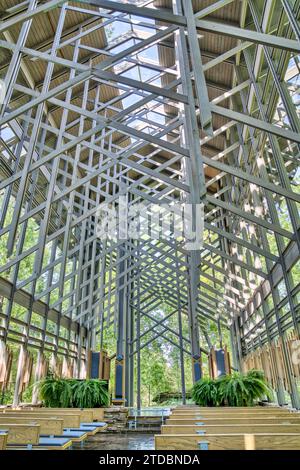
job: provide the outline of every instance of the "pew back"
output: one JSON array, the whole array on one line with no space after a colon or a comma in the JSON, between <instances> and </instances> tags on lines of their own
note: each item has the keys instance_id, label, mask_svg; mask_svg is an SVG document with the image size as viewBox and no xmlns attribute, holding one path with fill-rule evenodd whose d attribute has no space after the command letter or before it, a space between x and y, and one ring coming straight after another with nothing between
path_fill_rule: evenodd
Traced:
<instances>
[{"instance_id":1,"label":"pew back","mask_svg":"<svg viewBox=\"0 0 300 470\"><path fill-rule=\"evenodd\" d=\"M7 443L8 433L3 431L0 431L0 450L5 450L6 448Z\"/></svg>"},{"instance_id":2,"label":"pew back","mask_svg":"<svg viewBox=\"0 0 300 470\"><path fill-rule=\"evenodd\" d=\"M4 423L13 424L35 424L40 426L40 430L41 434L54 435L58 436L63 434L64 424L63 419L49 418L41 418L33 416L24 417L16 416L0 416L0 424Z\"/></svg>"},{"instance_id":3,"label":"pew back","mask_svg":"<svg viewBox=\"0 0 300 470\"><path fill-rule=\"evenodd\" d=\"M288 412L284 413L268 413L264 414L262 413L258 414L254 412L250 413L246 413L233 412L221 414L222 413L210 413L204 412L206 413L187 414L181 415L170 415L169 419L194 419L211 418L215 418L222 417L222 419L226 419L231 417L234 418L238 418L249 417L247 418L256 417L260 417L264 418L273 417L277 418L291 416L300 416L300 414Z\"/></svg>"},{"instance_id":4,"label":"pew back","mask_svg":"<svg viewBox=\"0 0 300 470\"><path fill-rule=\"evenodd\" d=\"M8 444L37 445L39 442L40 426L36 424L20 424L0 423L0 430L4 430L8 432L7 442Z\"/></svg>"},{"instance_id":5,"label":"pew back","mask_svg":"<svg viewBox=\"0 0 300 470\"><path fill-rule=\"evenodd\" d=\"M185 434L175 435L170 435L164 434L155 436L155 449L158 450L242 450L300 450L300 433L272 434L255 434L212 434L208 436L190 435Z\"/></svg>"},{"instance_id":6,"label":"pew back","mask_svg":"<svg viewBox=\"0 0 300 470\"><path fill-rule=\"evenodd\" d=\"M183 411L189 409L209 409L216 408L213 406L204 406L193 404L189 404L191 405L178 405L174 407L171 407L171 410L179 410ZM255 406L251 406L252 409L265 409L278 408L282 409L284 408L277 405L253 405ZM246 409L250 408L246 406L227 406L226 404L225 408L228 409Z\"/></svg>"},{"instance_id":7,"label":"pew back","mask_svg":"<svg viewBox=\"0 0 300 470\"><path fill-rule=\"evenodd\" d=\"M161 430L162 434L191 434L199 432L199 433L212 434L225 434L260 433L267 433L271 434L276 433L300 433L300 421L299 424L229 424L209 425L205 424L198 426L188 425L184 426L176 425L162 425Z\"/></svg>"},{"instance_id":8,"label":"pew back","mask_svg":"<svg viewBox=\"0 0 300 470\"><path fill-rule=\"evenodd\" d=\"M45 415L53 414L57 415L58 414L71 415L69 416L75 415L79 415L82 422L93 422L93 411L90 409L82 409L77 408L72 409L63 408L65 409L59 408L33 408L27 407L20 409L5 409L5 412L11 413L18 412L36 414L47 414Z\"/></svg>"},{"instance_id":9,"label":"pew back","mask_svg":"<svg viewBox=\"0 0 300 470\"><path fill-rule=\"evenodd\" d=\"M79 414L75 415L76 414L54 413L33 413L30 411L21 411L12 411L8 413L4 413L0 416L15 417L15 418L20 417L20 418L24 417L28 417L32 419L39 418L45 418L50 419L50 418L59 420L63 420L63 428L79 428L82 420Z\"/></svg>"},{"instance_id":10,"label":"pew back","mask_svg":"<svg viewBox=\"0 0 300 470\"><path fill-rule=\"evenodd\" d=\"M104 419L104 408L85 408L84 410L73 408L75 409L70 411L76 412L77 411L83 412L85 413L85 419L86 418L92 418L92 420L88 419L84 420L88 422L95 421L103 421ZM65 411L69 412L71 408L51 408L51 410L60 411ZM39 408L42 409L46 409L44 408ZM89 413L89 415L86 414L87 413Z\"/></svg>"},{"instance_id":11,"label":"pew back","mask_svg":"<svg viewBox=\"0 0 300 470\"><path fill-rule=\"evenodd\" d=\"M261 417L257 417L227 418L225 419L220 417L216 418L212 418L190 419L166 419L166 425L178 425L182 426L189 425L194 425L198 422L202 422L205 424L217 425L220 424L258 424L262 423L269 424L300 424L300 417L290 414L289 416L275 417L267 417L269 418Z\"/></svg>"},{"instance_id":12,"label":"pew back","mask_svg":"<svg viewBox=\"0 0 300 470\"><path fill-rule=\"evenodd\" d=\"M184 416L207 415L215 414L219 414L223 416L231 415L233 413L243 415L253 414L257 415L261 415L276 414L276 415L281 414L291 413L291 411L286 409L275 408L269 411L263 410L259 411L252 409L254 408L249 408L245 410L241 410L235 409L228 410L220 408L212 408L209 410L205 409L192 411L193 410L188 410L184 412L174 412L169 415L172 416L177 416L175 417Z\"/></svg>"}]
</instances>

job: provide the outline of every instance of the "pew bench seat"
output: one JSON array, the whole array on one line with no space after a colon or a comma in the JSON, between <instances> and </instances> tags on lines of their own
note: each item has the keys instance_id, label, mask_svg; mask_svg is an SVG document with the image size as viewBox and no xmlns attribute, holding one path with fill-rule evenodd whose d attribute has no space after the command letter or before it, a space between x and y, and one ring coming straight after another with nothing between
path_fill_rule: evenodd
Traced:
<instances>
[{"instance_id":1,"label":"pew bench seat","mask_svg":"<svg viewBox=\"0 0 300 470\"><path fill-rule=\"evenodd\" d=\"M39 447L54 447L60 449L64 449L68 448L72 446L72 441L70 438L64 437L43 437L41 436L39 440Z\"/></svg>"},{"instance_id":2,"label":"pew bench seat","mask_svg":"<svg viewBox=\"0 0 300 470\"><path fill-rule=\"evenodd\" d=\"M78 442L82 442L86 440L88 437L88 433L85 431L76 431L64 430L63 433L63 437L65 437L71 439L74 443Z\"/></svg>"},{"instance_id":3,"label":"pew bench seat","mask_svg":"<svg viewBox=\"0 0 300 470\"><path fill-rule=\"evenodd\" d=\"M91 423L81 423L81 428L83 425L83 427L87 426L88 427L92 426L95 427L100 430L101 429L105 429L107 426L108 425L104 422L93 422Z\"/></svg>"},{"instance_id":4,"label":"pew bench seat","mask_svg":"<svg viewBox=\"0 0 300 470\"><path fill-rule=\"evenodd\" d=\"M103 430L107 427L107 423L101 422L95 422L91 423L81 423L79 428L65 428L66 431L82 431L86 432L89 435L94 435L99 432Z\"/></svg>"},{"instance_id":5,"label":"pew bench seat","mask_svg":"<svg viewBox=\"0 0 300 470\"><path fill-rule=\"evenodd\" d=\"M41 436L43 438L67 438L71 440L74 443L82 442L88 438L88 434L86 431L80 430L74 430L72 431L68 429L64 430L63 430L62 434L57 434L51 435L43 433Z\"/></svg>"},{"instance_id":6,"label":"pew bench seat","mask_svg":"<svg viewBox=\"0 0 300 470\"><path fill-rule=\"evenodd\" d=\"M88 436L92 436L99 432L99 428L96 427L91 425L89 426L84 426L80 425L80 428L69 428L65 429L65 431L72 432L85 432Z\"/></svg>"},{"instance_id":7,"label":"pew bench seat","mask_svg":"<svg viewBox=\"0 0 300 470\"><path fill-rule=\"evenodd\" d=\"M7 446L7 449L14 450L34 450L32 449L39 450L66 450L72 446L72 440L68 438L64 437L47 437L41 436L39 439L39 443L34 445L21 445L12 444Z\"/></svg>"}]
</instances>

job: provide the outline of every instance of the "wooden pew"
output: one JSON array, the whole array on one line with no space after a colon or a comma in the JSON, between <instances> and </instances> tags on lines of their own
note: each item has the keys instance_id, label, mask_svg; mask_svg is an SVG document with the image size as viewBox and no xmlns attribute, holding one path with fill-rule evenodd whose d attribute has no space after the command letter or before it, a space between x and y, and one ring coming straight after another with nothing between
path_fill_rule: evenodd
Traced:
<instances>
[{"instance_id":1,"label":"wooden pew","mask_svg":"<svg viewBox=\"0 0 300 470\"><path fill-rule=\"evenodd\" d=\"M28 449L37 449L41 450L45 449L50 450L64 450L72 446L72 440L63 436L56 437L42 436L40 432L40 425L29 421L23 424L11 423L5 422L4 418L0 424L0 429L4 430L8 432L7 445L10 450L19 449L17 450Z\"/></svg>"},{"instance_id":2,"label":"wooden pew","mask_svg":"<svg viewBox=\"0 0 300 470\"><path fill-rule=\"evenodd\" d=\"M6 448L7 443L8 433L3 431L2 429L0 432L0 450L5 450Z\"/></svg>"},{"instance_id":3,"label":"wooden pew","mask_svg":"<svg viewBox=\"0 0 300 470\"><path fill-rule=\"evenodd\" d=\"M84 410L78 409L80 411L84 411L87 412L92 413L92 421L103 421L104 419L104 408L85 408ZM70 408L51 408L51 410L60 411L70 411ZM46 408L44 408L37 408L42 410ZM74 407L74 411L78 410L75 408Z\"/></svg>"},{"instance_id":4,"label":"wooden pew","mask_svg":"<svg viewBox=\"0 0 300 470\"><path fill-rule=\"evenodd\" d=\"M229 414L233 412L235 413L246 414L253 413L260 414L287 413L292 412L286 408L274 407L270 408L266 407L245 407L241 408L237 407L205 407L201 408L182 410L173 410L170 415L187 415L185 414L191 415L200 413L204 413L208 414L210 413Z\"/></svg>"},{"instance_id":5,"label":"wooden pew","mask_svg":"<svg viewBox=\"0 0 300 470\"><path fill-rule=\"evenodd\" d=\"M214 434L227 434L258 433L267 433L271 434L276 433L300 433L300 422L297 424L264 424L266 423L258 424L257 423L251 424L224 424L212 425L204 423L198 426L188 425L184 426L178 425L161 425L161 434L183 434L204 433L205 435Z\"/></svg>"},{"instance_id":6,"label":"wooden pew","mask_svg":"<svg viewBox=\"0 0 300 470\"><path fill-rule=\"evenodd\" d=\"M54 435L58 436L63 434L64 424L63 419L49 418L48 417L42 418L37 417L33 416L24 417L16 416L18 417L12 416L4 416L0 415L0 424L4 423L13 424L35 424L40 426L40 433L48 435Z\"/></svg>"},{"instance_id":7,"label":"wooden pew","mask_svg":"<svg viewBox=\"0 0 300 470\"><path fill-rule=\"evenodd\" d=\"M276 406L256 406L258 405L252 406L203 406L193 405L191 406L185 405L181 406L177 406L176 408L171 408L172 413L173 411L185 412L188 410L221 410L249 410L249 409L257 411L266 410L286 410L286 408L285 407L274 405Z\"/></svg>"},{"instance_id":8,"label":"wooden pew","mask_svg":"<svg viewBox=\"0 0 300 470\"><path fill-rule=\"evenodd\" d=\"M27 407L25 408L15 409L9 408L5 409L5 412L18 412L44 414L52 414L55 410L55 414L74 415L80 415L80 420L83 422L89 422L89 423L93 421L93 412L91 409L67 408L33 408Z\"/></svg>"},{"instance_id":9,"label":"wooden pew","mask_svg":"<svg viewBox=\"0 0 300 470\"><path fill-rule=\"evenodd\" d=\"M20 417L21 416L12 416L12 414L5 414L4 416L0 414L0 423L19 424L36 424L40 426L40 437L48 437L67 438L72 440L72 443L83 443L88 437L88 432L83 432L67 431L64 427L64 419L53 418L32 416L28 415Z\"/></svg>"},{"instance_id":10,"label":"wooden pew","mask_svg":"<svg viewBox=\"0 0 300 470\"><path fill-rule=\"evenodd\" d=\"M102 408L91 408L93 409L89 409L93 412L93 415L94 421L104 421L104 409Z\"/></svg>"},{"instance_id":11,"label":"wooden pew","mask_svg":"<svg viewBox=\"0 0 300 470\"><path fill-rule=\"evenodd\" d=\"M64 428L79 428L81 420L80 414L76 414L54 413L40 413L40 414L33 412L30 410L26 411L22 410L11 410L4 413L0 414L0 416L16 417L29 417L33 419L36 418L44 418L48 419L53 418L58 420L62 419L64 423Z\"/></svg>"},{"instance_id":12,"label":"wooden pew","mask_svg":"<svg viewBox=\"0 0 300 470\"><path fill-rule=\"evenodd\" d=\"M223 419L230 418L241 418L245 417L250 418L260 417L264 418L273 417L277 418L293 416L300 416L300 414L296 413L277 413L269 414L271 413L266 414L248 413L249 414L241 413L236 413L232 412L230 413L226 413L222 414L218 413L211 413L187 414L179 416L171 415L168 419L172 420L175 419L187 419L191 420L194 419L199 420L206 418L215 418L222 417Z\"/></svg>"},{"instance_id":13,"label":"wooden pew","mask_svg":"<svg viewBox=\"0 0 300 470\"><path fill-rule=\"evenodd\" d=\"M94 422L94 416L101 416L101 414L96 411L98 409L60 408L31 408L27 407L29 408L18 410L27 413L32 413L46 415L60 415L69 416L80 415L80 421L79 426L69 425L65 424L65 428L76 430L74 428L85 428L89 435L93 435L106 429L107 425L103 421L99 421ZM9 413L16 411L17 410L7 409Z\"/></svg>"},{"instance_id":14,"label":"wooden pew","mask_svg":"<svg viewBox=\"0 0 300 470\"><path fill-rule=\"evenodd\" d=\"M40 430L40 426L36 424L14 424L0 422L0 429L8 432L7 440L7 444L13 444L26 445L29 449L34 445L38 445L39 443Z\"/></svg>"},{"instance_id":15,"label":"wooden pew","mask_svg":"<svg viewBox=\"0 0 300 470\"><path fill-rule=\"evenodd\" d=\"M155 436L155 450L300 450L300 433L264 434L257 434L212 434L205 436L183 434L177 435L170 435L164 434Z\"/></svg>"},{"instance_id":16,"label":"wooden pew","mask_svg":"<svg viewBox=\"0 0 300 470\"><path fill-rule=\"evenodd\" d=\"M56 411L60 412L64 411L74 413L80 412L81 416L83 415L83 419L88 422L91 418L93 422L94 421L98 421L103 422L104 418L104 408L87 408L83 409L75 408L74 409L68 408L55 408L31 407L25 407L23 408L19 408L15 409L9 408L4 408L7 410L16 411L28 411L26 410L35 411Z\"/></svg>"},{"instance_id":17,"label":"wooden pew","mask_svg":"<svg viewBox=\"0 0 300 470\"><path fill-rule=\"evenodd\" d=\"M38 417L34 415L27 415L20 417L19 415L12 417L10 413L8 418L4 418L0 416L0 422L9 419L16 422L31 422L36 423L41 425L41 437L64 438L68 438L74 443L80 443L83 448L84 441L88 439L88 436L93 434L86 429L82 429L76 426L73 428L69 428L65 427L65 422L63 414L58 417L51 417L50 419L47 417ZM67 417L67 422L71 423L69 417Z\"/></svg>"},{"instance_id":18,"label":"wooden pew","mask_svg":"<svg viewBox=\"0 0 300 470\"><path fill-rule=\"evenodd\" d=\"M217 425L220 424L258 424L262 423L271 424L300 424L300 416L295 416L291 413L290 416L274 417L271 416L266 418L258 416L259 417L245 417L233 418L229 417L223 418L220 417L216 418L212 418L190 419L166 419L166 425L178 425L183 426L190 425L194 425L198 422L202 422L205 424Z\"/></svg>"},{"instance_id":19,"label":"wooden pew","mask_svg":"<svg viewBox=\"0 0 300 470\"><path fill-rule=\"evenodd\" d=\"M179 411L171 413L169 415L173 416L195 415L200 413L207 414L213 413L214 414L218 413L221 414L228 414L235 413L246 414L250 413L261 414L271 414L275 413L278 414L291 413L291 411L287 409L283 410L279 408L275 408L271 410L259 410L259 411L249 407L248 409L238 410L240 409L234 408L230 409L214 408L198 410L187 410L184 412Z\"/></svg>"},{"instance_id":20,"label":"wooden pew","mask_svg":"<svg viewBox=\"0 0 300 470\"><path fill-rule=\"evenodd\" d=\"M43 409L23 409L19 410L7 409L2 413L5 415L23 416L38 417L51 417L64 420L64 435L67 435L71 437L71 433L80 433L85 432L88 436L93 435L104 430L107 426L106 423L95 423L91 420L85 423L85 418L92 418L93 416L91 410L69 409L57 409L53 412L51 408ZM74 442L80 442L85 439L81 434L78 438L74 437Z\"/></svg>"}]
</instances>

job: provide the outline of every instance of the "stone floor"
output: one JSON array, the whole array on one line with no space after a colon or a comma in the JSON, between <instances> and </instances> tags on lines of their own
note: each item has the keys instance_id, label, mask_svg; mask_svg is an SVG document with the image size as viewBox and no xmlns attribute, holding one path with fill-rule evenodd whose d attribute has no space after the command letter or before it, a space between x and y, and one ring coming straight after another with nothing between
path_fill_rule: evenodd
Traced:
<instances>
[{"instance_id":1,"label":"stone floor","mask_svg":"<svg viewBox=\"0 0 300 470\"><path fill-rule=\"evenodd\" d=\"M132 433L117 434L107 433L99 433L94 436L89 438L85 443L84 448L86 450L154 450L154 434L132 432Z\"/></svg>"}]
</instances>

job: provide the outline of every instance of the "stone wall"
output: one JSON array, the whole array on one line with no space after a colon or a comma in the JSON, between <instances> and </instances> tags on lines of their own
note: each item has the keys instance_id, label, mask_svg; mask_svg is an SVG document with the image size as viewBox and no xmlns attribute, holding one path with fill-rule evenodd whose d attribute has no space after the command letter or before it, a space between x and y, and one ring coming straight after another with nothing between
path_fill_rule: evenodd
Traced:
<instances>
[{"instance_id":1,"label":"stone wall","mask_svg":"<svg viewBox=\"0 0 300 470\"><path fill-rule=\"evenodd\" d=\"M108 424L108 426L105 431L106 432L120 432L124 430L126 428L127 424L128 413L128 409L124 407L120 407L114 406L113 407L107 408L104 409L104 416L103 420Z\"/></svg>"}]
</instances>

